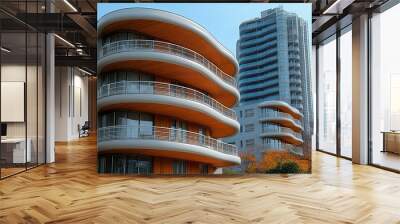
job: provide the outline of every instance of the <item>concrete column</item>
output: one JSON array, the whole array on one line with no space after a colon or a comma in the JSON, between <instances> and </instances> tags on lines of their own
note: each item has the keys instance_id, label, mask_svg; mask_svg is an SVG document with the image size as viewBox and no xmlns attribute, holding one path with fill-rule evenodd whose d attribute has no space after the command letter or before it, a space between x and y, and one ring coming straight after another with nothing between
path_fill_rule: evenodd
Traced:
<instances>
[{"instance_id":1,"label":"concrete column","mask_svg":"<svg viewBox=\"0 0 400 224\"><path fill-rule=\"evenodd\" d=\"M352 159L354 163L361 164L368 164L368 15L365 14L353 20L352 29L352 93L353 97L352 102Z\"/></svg>"},{"instance_id":2,"label":"concrete column","mask_svg":"<svg viewBox=\"0 0 400 224\"><path fill-rule=\"evenodd\" d=\"M46 50L47 48L46 57L46 90L46 163L51 163L55 161L55 147L54 143L55 129L55 52L54 54L55 48L54 34L47 34L46 39Z\"/></svg>"}]
</instances>

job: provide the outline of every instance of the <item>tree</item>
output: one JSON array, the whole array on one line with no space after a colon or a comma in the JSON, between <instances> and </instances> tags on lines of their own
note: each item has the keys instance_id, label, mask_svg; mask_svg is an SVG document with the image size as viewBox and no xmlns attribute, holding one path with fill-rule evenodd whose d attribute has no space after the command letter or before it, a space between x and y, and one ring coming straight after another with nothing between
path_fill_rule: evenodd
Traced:
<instances>
[{"instance_id":1,"label":"tree","mask_svg":"<svg viewBox=\"0 0 400 224\"><path fill-rule=\"evenodd\" d=\"M301 172L301 170L299 166L296 162L288 160L289 161L279 161L277 166L274 168L267 170L267 173L282 173L286 174L293 173L297 173Z\"/></svg>"}]
</instances>

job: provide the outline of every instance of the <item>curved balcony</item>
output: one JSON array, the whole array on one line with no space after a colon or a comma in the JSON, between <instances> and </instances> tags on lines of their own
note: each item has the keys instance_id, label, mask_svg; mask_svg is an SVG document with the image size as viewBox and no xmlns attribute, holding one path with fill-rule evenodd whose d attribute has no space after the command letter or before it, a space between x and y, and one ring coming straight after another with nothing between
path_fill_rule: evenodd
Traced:
<instances>
[{"instance_id":1,"label":"curved balcony","mask_svg":"<svg viewBox=\"0 0 400 224\"><path fill-rule=\"evenodd\" d=\"M182 16L162 10L136 7L116 10L105 15L99 20L97 25L98 35L100 37L106 34L120 30L132 30L139 33L155 37L157 39L163 40L180 45L198 52L206 57L214 63L225 72L234 76L238 71L238 65L236 60L232 53L227 50L219 41L214 38L212 34L205 29L200 25Z\"/></svg>"},{"instance_id":2,"label":"curved balcony","mask_svg":"<svg viewBox=\"0 0 400 224\"><path fill-rule=\"evenodd\" d=\"M244 77L248 75L261 74L266 72L270 72L273 71L278 70L278 63L274 63L274 64L269 65L261 67L261 68L256 69L252 69L244 71L241 71L241 77Z\"/></svg>"},{"instance_id":3,"label":"curved balcony","mask_svg":"<svg viewBox=\"0 0 400 224\"><path fill-rule=\"evenodd\" d=\"M275 34L277 32L276 29L276 25L273 25L266 28L261 29L251 33L248 33L241 35L241 41L244 41L241 43L248 45L254 44L258 44L264 41L259 39L265 39L265 36L267 36L271 34ZM243 47L247 47L245 46L243 46ZM242 48L242 44L241 46Z\"/></svg>"},{"instance_id":4,"label":"curved balcony","mask_svg":"<svg viewBox=\"0 0 400 224\"><path fill-rule=\"evenodd\" d=\"M254 83L260 82L264 82L269 79L274 77L278 77L278 72L276 71L266 74L265 76L259 75L254 76L250 77L241 77L241 82L238 88L246 86L251 85Z\"/></svg>"},{"instance_id":5,"label":"curved balcony","mask_svg":"<svg viewBox=\"0 0 400 224\"><path fill-rule=\"evenodd\" d=\"M241 57L239 58L243 58L251 56L258 52L263 52L267 49L276 48L277 44L277 42L276 35L271 35L271 37L266 38L265 43L254 46L249 47L241 48L239 56Z\"/></svg>"},{"instance_id":6,"label":"curved balcony","mask_svg":"<svg viewBox=\"0 0 400 224\"><path fill-rule=\"evenodd\" d=\"M258 92L254 90L256 90L260 89L271 88L271 86L275 86L279 84L278 77L276 79L272 80L268 80L267 82L263 81L256 83L253 82L252 84L244 86L242 86L239 88L242 94L244 94L254 92Z\"/></svg>"},{"instance_id":7,"label":"curved balcony","mask_svg":"<svg viewBox=\"0 0 400 224\"><path fill-rule=\"evenodd\" d=\"M177 159L186 159L213 164L217 166L227 166L240 164L240 157L238 157L238 151L235 145L228 144L221 141L201 134L180 129L174 129L165 127L153 126L111 126L98 128L98 149L103 152L108 151L112 151L117 152L122 151L130 153L138 153L156 156L170 157Z\"/></svg>"},{"instance_id":8,"label":"curved balcony","mask_svg":"<svg viewBox=\"0 0 400 224\"><path fill-rule=\"evenodd\" d=\"M292 116L290 114L270 109L267 109L262 111L261 117L259 121L262 122L269 122L278 124L282 126L290 128L297 132L302 132L303 128L300 121L296 119Z\"/></svg>"},{"instance_id":9,"label":"curved balcony","mask_svg":"<svg viewBox=\"0 0 400 224\"><path fill-rule=\"evenodd\" d=\"M254 60L258 60L263 57L275 54L277 54L277 49L272 47L267 51L263 51L259 53L254 54L246 56L240 58L239 64L243 64L254 61Z\"/></svg>"},{"instance_id":10,"label":"curved balcony","mask_svg":"<svg viewBox=\"0 0 400 224\"><path fill-rule=\"evenodd\" d=\"M239 124L236 120L236 116L235 111L225 106L214 99L196 90L181 86L172 84L152 81L122 81L101 86L98 90L98 110L104 110L118 108L123 108L132 109L159 114L178 116L183 119L202 124L207 124L211 130L212 136L219 137L223 137L234 134L239 130Z\"/></svg>"},{"instance_id":11,"label":"curved balcony","mask_svg":"<svg viewBox=\"0 0 400 224\"><path fill-rule=\"evenodd\" d=\"M181 46L166 42L151 40L123 40L104 45L101 49L99 53L98 71L127 68L135 68L146 72L153 73L166 78L170 78L172 73L176 73L176 79L183 82L200 88L218 97L218 101L230 106L234 105L239 100L239 93L236 87L236 82L235 78L225 73L214 64L198 53Z\"/></svg>"},{"instance_id":12,"label":"curved balcony","mask_svg":"<svg viewBox=\"0 0 400 224\"><path fill-rule=\"evenodd\" d=\"M262 132L260 136L263 137L268 137L272 138L281 139L291 144L295 145L299 145L303 143L302 136L301 134L296 132L289 128L277 126L275 125L267 125L262 128Z\"/></svg>"},{"instance_id":13,"label":"curved balcony","mask_svg":"<svg viewBox=\"0 0 400 224\"><path fill-rule=\"evenodd\" d=\"M261 66L268 65L270 65L272 63L277 63L278 59L279 58L275 55L267 57L260 57L260 59L253 62L241 64L241 69L246 70L251 69L255 69Z\"/></svg>"},{"instance_id":14,"label":"curved balcony","mask_svg":"<svg viewBox=\"0 0 400 224\"><path fill-rule=\"evenodd\" d=\"M301 84L301 79L297 78L291 78L289 79L290 83Z\"/></svg>"},{"instance_id":15,"label":"curved balcony","mask_svg":"<svg viewBox=\"0 0 400 224\"><path fill-rule=\"evenodd\" d=\"M264 149L268 151L271 150L276 150L280 151L282 150L290 152L294 154L302 156L303 155L302 150L302 149L293 145L282 142L278 142L280 143L268 143L264 144Z\"/></svg>"},{"instance_id":16,"label":"curved balcony","mask_svg":"<svg viewBox=\"0 0 400 224\"><path fill-rule=\"evenodd\" d=\"M272 108L276 110L278 110L287 114L290 114L293 118L298 120L299 119L303 117L303 115L299 110L294 107L283 101L264 101L257 106L260 108Z\"/></svg>"},{"instance_id":17,"label":"curved balcony","mask_svg":"<svg viewBox=\"0 0 400 224\"><path fill-rule=\"evenodd\" d=\"M302 92L302 88L300 87L290 87L290 91L300 92L301 93Z\"/></svg>"}]
</instances>

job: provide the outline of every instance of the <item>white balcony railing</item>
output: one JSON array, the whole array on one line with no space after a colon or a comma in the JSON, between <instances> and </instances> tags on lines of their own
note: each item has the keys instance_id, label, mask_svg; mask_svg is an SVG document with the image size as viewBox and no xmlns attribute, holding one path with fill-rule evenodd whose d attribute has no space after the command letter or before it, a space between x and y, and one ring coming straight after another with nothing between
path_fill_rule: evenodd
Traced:
<instances>
[{"instance_id":1,"label":"white balcony railing","mask_svg":"<svg viewBox=\"0 0 400 224\"><path fill-rule=\"evenodd\" d=\"M279 111L274 110L270 109L263 109L261 115L263 116L260 118L286 118L291 120L296 123L296 124L301 126L301 122L298 120L292 117L290 114Z\"/></svg>"},{"instance_id":2,"label":"white balcony railing","mask_svg":"<svg viewBox=\"0 0 400 224\"><path fill-rule=\"evenodd\" d=\"M124 95L143 94L147 94L168 96L194 101L203 104L223 114L223 115L236 120L236 114L234 110L229 108L218 102L218 101L199 91L182 86L166 83L151 81L122 81L103 85L98 90L98 99L114 95Z\"/></svg>"},{"instance_id":3,"label":"white balcony railing","mask_svg":"<svg viewBox=\"0 0 400 224\"><path fill-rule=\"evenodd\" d=\"M277 133L285 133L290 134L297 138L298 139L302 140L302 136L301 134L296 132L289 128L277 126L275 125L266 125L262 127L262 132L265 133L272 133L270 134Z\"/></svg>"},{"instance_id":4,"label":"white balcony railing","mask_svg":"<svg viewBox=\"0 0 400 224\"><path fill-rule=\"evenodd\" d=\"M279 142L268 143L264 143L263 147L265 148L263 149L283 150L299 155L301 155L303 150L302 149L301 147L296 146L275 140Z\"/></svg>"},{"instance_id":5,"label":"white balcony railing","mask_svg":"<svg viewBox=\"0 0 400 224\"><path fill-rule=\"evenodd\" d=\"M219 140L201 134L180 129L167 128L167 127L152 126L128 125L130 126L122 125L117 126L113 126L103 127L98 129L98 139L99 143L114 140L133 140L137 139L144 140L154 140L174 142L200 146L205 147L211 150L217 151L222 153L236 156L238 155L238 151L235 145L225 143Z\"/></svg>"},{"instance_id":6,"label":"white balcony railing","mask_svg":"<svg viewBox=\"0 0 400 224\"><path fill-rule=\"evenodd\" d=\"M139 51L152 51L177 55L196 62L204 66L219 77L225 82L230 85L236 87L236 82L235 78L225 73L221 70L214 64L200 54L194 51L184 47L171 43L153 40L141 40L137 39L135 40L123 40L110 43L103 45L99 53L99 58L101 58L113 54L122 52Z\"/></svg>"}]
</instances>

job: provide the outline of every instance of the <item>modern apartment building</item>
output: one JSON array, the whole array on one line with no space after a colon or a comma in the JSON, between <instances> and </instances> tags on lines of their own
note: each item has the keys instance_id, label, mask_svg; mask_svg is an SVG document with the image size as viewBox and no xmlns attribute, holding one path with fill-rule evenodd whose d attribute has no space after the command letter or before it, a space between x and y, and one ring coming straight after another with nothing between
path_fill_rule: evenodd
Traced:
<instances>
[{"instance_id":1,"label":"modern apartment building","mask_svg":"<svg viewBox=\"0 0 400 224\"><path fill-rule=\"evenodd\" d=\"M238 64L234 56L219 43L207 30L190 20L172 13L155 9L139 8L132 8L114 11L102 17L98 23L98 89L97 93L98 121L98 169L100 173L151 174L207 174L216 172L216 168L241 164L236 146L222 142L219 138L230 136L238 132L240 127L233 107L239 99L239 92L236 86L235 76L238 71Z\"/></svg>"},{"instance_id":2,"label":"modern apartment building","mask_svg":"<svg viewBox=\"0 0 400 224\"><path fill-rule=\"evenodd\" d=\"M240 38L237 43L237 57L240 67L240 72L238 84L241 96L240 105L236 108L241 126L240 133L234 137L226 139L229 143L234 143L242 150L253 150L258 158L266 150L287 150L306 156L310 156L311 144L311 137L313 130L313 115L311 92L311 82L308 28L306 22L296 14L287 12L281 8L276 8L261 12L261 17L240 23Z\"/></svg>"}]
</instances>

